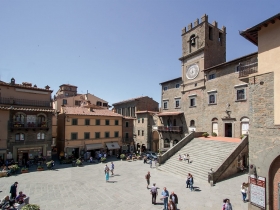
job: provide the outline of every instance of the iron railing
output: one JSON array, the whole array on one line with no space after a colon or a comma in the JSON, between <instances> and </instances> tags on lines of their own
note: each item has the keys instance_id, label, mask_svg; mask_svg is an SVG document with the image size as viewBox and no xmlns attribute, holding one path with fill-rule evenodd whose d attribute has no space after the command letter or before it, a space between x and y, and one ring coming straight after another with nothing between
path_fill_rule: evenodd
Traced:
<instances>
[{"instance_id":1,"label":"iron railing","mask_svg":"<svg viewBox=\"0 0 280 210\"><path fill-rule=\"evenodd\" d=\"M239 77L245 77L251 74L259 72L258 71L258 62L257 58L253 58L245 62L241 63L240 62L239 69Z\"/></svg>"},{"instance_id":2,"label":"iron railing","mask_svg":"<svg viewBox=\"0 0 280 210\"><path fill-rule=\"evenodd\" d=\"M45 129L43 128L47 129L49 128L48 123L47 121L38 123L31 122L33 123L28 122L12 121L10 121L9 124L10 129L37 129L35 128Z\"/></svg>"},{"instance_id":3,"label":"iron railing","mask_svg":"<svg viewBox=\"0 0 280 210\"><path fill-rule=\"evenodd\" d=\"M158 126L158 131L161 132L172 132L181 133L182 131L182 126Z\"/></svg>"},{"instance_id":4,"label":"iron railing","mask_svg":"<svg viewBox=\"0 0 280 210\"><path fill-rule=\"evenodd\" d=\"M17 105L32 106L47 107L51 107L51 102L49 101L30 100L26 99L10 98L0 97L0 104Z\"/></svg>"}]
</instances>

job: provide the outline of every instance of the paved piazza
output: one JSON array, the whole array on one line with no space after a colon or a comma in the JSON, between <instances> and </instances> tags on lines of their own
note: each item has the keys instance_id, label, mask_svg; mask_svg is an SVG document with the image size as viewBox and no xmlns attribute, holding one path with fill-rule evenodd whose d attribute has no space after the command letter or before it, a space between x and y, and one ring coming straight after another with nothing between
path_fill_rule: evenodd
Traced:
<instances>
[{"instance_id":1,"label":"paved piazza","mask_svg":"<svg viewBox=\"0 0 280 210\"><path fill-rule=\"evenodd\" d=\"M30 203L40 204L41 210L62 210L60 209L74 210L81 209L86 210L98 209L103 210L112 209L116 210L133 209L141 209L145 210L154 209L163 209L163 204L157 196L157 202L162 203L158 205L152 205L150 192L146 188L145 174L149 171L151 172L151 183L155 183L159 188L159 196L164 186L169 192L174 191L178 196L179 203L177 207L181 210L201 210L209 209L217 210L222 209L222 198L230 198L234 210L243 210L247 209L248 204L242 202L240 189L241 183L247 180L247 175L244 174L219 183L211 188L207 182L194 178L194 186L200 189L192 193L185 185L185 178L157 170L156 168L150 169L148 164L144 164L140 161L131 162L115 160L115 176L110 177L111 184L105 182L104 168L105 164L96 164L86 165L82 167L72 167L69 165L56 165L57 170L37 172L36 171L9 177L0 178L0 197L2 198L9 193L10 186L16 181L19 181L18 191L21 190L30 197Z\"/></svg>"}]
</instances>

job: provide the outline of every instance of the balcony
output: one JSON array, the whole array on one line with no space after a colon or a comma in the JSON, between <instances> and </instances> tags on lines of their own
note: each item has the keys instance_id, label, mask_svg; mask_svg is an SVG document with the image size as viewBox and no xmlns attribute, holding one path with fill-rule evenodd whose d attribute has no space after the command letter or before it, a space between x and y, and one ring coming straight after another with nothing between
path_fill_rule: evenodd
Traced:
<instances>
[{"instance_id":1,"label":"balcony","mask_svg":"<svg viewBox=\"0 0 280 210\"><path fill-rule=\"evenodd\" d=\"M23 129L28 130L30 129L37 130L35 129L40 130L49 130L49 127L47 122L36 123L32 122L33 123L27 122L29 123L24 122L10 121L9 123L9 127L11 131L16 130L25 130Z\"/></svg>"},{"instance_id":2,"label":"balcony","mask_svg":"<svg viewBox=\"0 0 280 210\"><path fill-rule=\"evenodd\" d=\"M133 138L122 138L122 142L125 143L129 143L134 141Z\"/></svg>"},{"instance_id":3,"label":"balcony","mask_svg":"<svg viewBox=\"0 0 280 210\"><path fill-rule=\"evenodd\" d=\"M182 126L158 126L158 131L161 132L167 132L178 133L182 133Z\"/></svg>"},{"instance_id":4,"label":"balcony","mask_svg":"<svg viewBox=\"0 0 280 210\"><path fill-rule=\"evenodd\" d=\"M250 75L250 74L257 73L258 71L258 63L257 58L255 58L250 60L245 63L240 64L239 67L239 77L246 77Z\"/></svg>"},{"instance_id":5,"label":"balcony","mask_svg":"<svg viewBox=\"0 0 280 210\"><path fill-rule=\"evenodd\" d=\"M51 102L49 101L30 100L26 99L10 98L0 97L0 104L17 105L29 106L44 107L51 107Z\"/></svg>"}]
</instances>

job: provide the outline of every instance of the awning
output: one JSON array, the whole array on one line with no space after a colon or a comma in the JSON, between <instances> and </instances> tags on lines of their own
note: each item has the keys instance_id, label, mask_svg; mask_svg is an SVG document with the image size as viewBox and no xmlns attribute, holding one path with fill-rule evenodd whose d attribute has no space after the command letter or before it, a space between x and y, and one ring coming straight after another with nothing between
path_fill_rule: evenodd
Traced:
<instances>
[{"instance_id":1,"label":"awning","mask_svg":"<svg viewBox=\"0 0 280 210\"><path fill-rule=\"evenodd\" d=\"M112 142L114 143L106 143L106 147L107 146L109 150L114 149L119 149L120 147L118 143L116 142Z\"/></svg>"},{"instance_id":2,"label":"awning","mask_svg":"<svg viewBox=\"0 0 280 210\"><path fill-rule=\"evenodd\" d=\"M156 115L160 117L165 116L176 116L184 113L182 112L162 112Z\"/></svg>"},{"instance_id":3,"label":"awning","mask_svg":"<svg viewBox=\"0 0 280 210\"><path fill-rule=\"evenodd\" d=\"M103 145L104 144L98 143L94 144L87 144L86 146L86 150L91 150L100 149L104 148Z\"/></svg>"}]
</instances>

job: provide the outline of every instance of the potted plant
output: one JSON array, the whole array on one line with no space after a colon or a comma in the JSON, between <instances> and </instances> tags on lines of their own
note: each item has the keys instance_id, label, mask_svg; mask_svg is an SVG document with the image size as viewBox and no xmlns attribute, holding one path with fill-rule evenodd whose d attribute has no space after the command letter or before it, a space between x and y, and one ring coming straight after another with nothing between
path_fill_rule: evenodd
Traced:
<instances>
[{"instance_id":1,"label":"potted plant","mask_svg":"<svg viewBox=\"0 0 280 210\"><path fill-rule=\"evenodd\" d=\"M245 135L243 133L240 137L240 139L243 139Z\"/></svg>"},{"instance_id":2,"label":"potted plant","mask_svg":"<svg viewBox=\"0 0 280 210\"><path fill-rule=\"evenodd\" d=\"M39 165L37 168L37 171L43 171L45 169L43 167Z\"/></svg>"},{"instance_id":3,"label":"potted plant","mask_svg":"<svg viewBox=\"0 0 280 210\"><path fill-rule=\"evenodd\" d=\"M28 173L28 168L24 167L21 169L21 173Z\"/></svg>"},{"instance_id":4,"label":"potted plant","mask_svg":"<svg viewBox=\"0 0 280 210\"><path fill-rule=\"evenodd\" d=\"M217 137L217 133L213 132L212 135L213 137Z\"/></svg>"},{"instance_id":5,"label":"potted plant","mask_svg":"<svg viewBox=\"0 0 280 210\"><path fill-rule=\"evenodd\" d=\"M78 166L82 166L82 161L79 159L76 160L76 165Z\"/></svg>"},{"instance_id":6,"label":"potted plant","mask_svg":"<svg viewBox=\"0 0 280 210\"><path fill-rule=\"evenodd\" d=\"M40 206L35 204L28 204L24 206L20 209L23 210L40 210Z\"/></svg>"},{"instance_id":7,"label":"potted plant","mask_svg":"<svg viewBox=\"0 0 280 210\"><path fill-rule=\"evenodd\" d=\"M121 160L124 160L126 158L125 154L121 154L120 156Z\"/></svg>"},{"instance_id":8,"label":"potted plant","mask_svg":"<svg viewBox=\"0 0 280 210\"><path fill-rule=\"evenodd\" d=\"M206 132L201 135L206 138L210 135Z\"/></svg>"},{"instance_id":9,"label":"potted plant","mask_svg":"<svg viewBox=\"0 0 280 210\"><path fill-rule=\"evenodd\" d=\"M105 159L107 158L103 157L99 160L103 163L107 160Z\"/></svg>"},{"instance_id":10,"label":"potted plant","mask_svg":"<svg viewBox=\"0 0 280 210\"><path fill-rule=\"evenodd\" d=\"M19 169L20 169L18 165L17 164L9 166L9 170L10 169L12 174L14 174L18 173Z\"/></svg>"}]
</instances>

